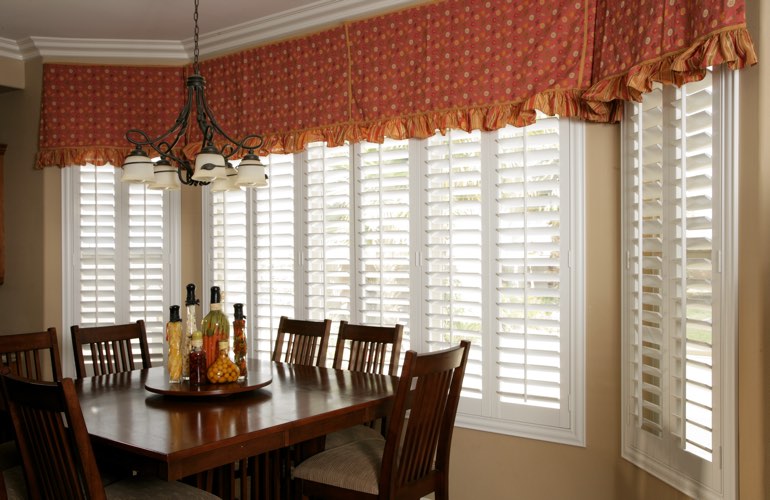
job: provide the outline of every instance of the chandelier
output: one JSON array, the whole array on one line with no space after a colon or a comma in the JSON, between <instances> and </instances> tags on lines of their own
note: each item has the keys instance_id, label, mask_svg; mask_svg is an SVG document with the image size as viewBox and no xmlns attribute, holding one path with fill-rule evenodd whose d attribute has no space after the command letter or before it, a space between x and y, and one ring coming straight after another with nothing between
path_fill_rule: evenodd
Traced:
<instances>
[{"instance_id":1,"label":"chandelier","mask_svg":"<svg viewBox=\"0 0 770 500\"><path fill-rule=\"evenodd\" d=\"M194 21L194 52L193 73L186 81L187 95L185 104L172 127L157 137L150 137L146 132L136 129L126 131L126 138L134 147L124 161L122 181L130 183L146 183L149 189L178 190L181 184L196 186L212 184L212 191L238 190L242 187L258 187L268 184L265 169L255 152L263 143L263 137L256 134L248 135L239 141L229 136L217 123L207 103L204 92L205 82L199 71L199 39L198 12L199 0L195 0ZM202 147L195 159L194 166L176 148L181 138L185 135L193 106L195 106L195 118L202 134ZM243 156L237 168L229 159ZM149 148L153 157L158 157L157 161L152 160L144 148ZM216 143L223 144L219 149Z\"/></svg>"}]
</instances>

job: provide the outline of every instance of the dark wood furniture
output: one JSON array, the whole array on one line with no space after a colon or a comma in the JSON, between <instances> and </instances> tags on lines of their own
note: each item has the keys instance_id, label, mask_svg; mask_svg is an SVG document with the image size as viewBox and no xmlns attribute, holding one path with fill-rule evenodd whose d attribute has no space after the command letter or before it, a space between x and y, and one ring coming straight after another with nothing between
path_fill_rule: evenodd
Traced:
<instances>
[{"instance_id":1,"label":"dark wood furniture","mask_svg":"<svg viewBox=\"0 0 770 500\"><path fill-rule=\"evenodd\" d=\"M407 351L391 415L386 439L367 439L322 452L306 460L294 469L294 477L301 494L316 498L418 499L433 491L437 500L448 499L448 477L450 448L454 424L470 343L463 340L459 347L423 354Z\"/></svg>"},{"instance_id":2,"label":"dark wood furniture","mask_svg":"<svg viewBox=\"0 0 770 500\"><path fill-rule=\"evenodd\" d=\"M331 320L315 321L290 319L283 315L280 319L272 360L276 362L284 362L298 365L315 366L325 367L325 360L331 328Z\"/></svg>"},{"instance_id":3,"label":"dark wood furniture","mask_svg":"<svg viewBox=\"0 0 770 500\"><path fill-rule=\"evenodd\" d=\"M333 368L372 373L397 375L400 352L403 333L403 325L398 324L390 327L351 324L344 320L340 322L333 364ZM386 432L386 419L382 418L377 422L371 422L367 425L360 425L339 431L326 436L324 448L329 449L343 445L356 440L370 437L378 432ZM378 423L380 431L375 430Z\"/></svg>"},{"instance_id":4,"label":"dark wood furniture","mask_svg":"<svg viewBox=\"0 0 770 500\"><path fill-rule=\"evenodd\" d=\"M82 328L77 325L71 326L71 333L76 372L78 378L87 377L86 354L92 366L92 375L101 375L129 371L139 368L151 368L151 362L146 334L145 324L142 319L134 323ZM89 349L88 355L84 352L84 346ZM141 365L137 366L137 361L141 361ZM138 356L135 352L138 347Z\"/></svg>"},{"instance_id":5,"label":"dark wood furniture","mask_svg":"<svg viewBox=\"0 0 770 500\"><path fill-rule=\"evenodd\" d=\"M107 497L72 379L66 378L56 382L38 382L8 374L1 375L3 390L14 427L23 461L23 466L29 498L103 499ZM181 494L186 498L216 498L200 490L180 483L155 480L151 482L143 478L132 478L111 484L108 491L118 493L117 497L133 489L140 495L147 498L167 498Z\"/></svg>"},{"instance_id":6,"label":"dark wood furniture","mask_svg":"<svg viewBox=\"0 0 770 500\"><path fill-rule=\"evenodd\" d=\"M0 335L0 370L9 373L34 380L60 380L62 376L61 360L56 329L52 327L44 331L4 335ZM12 423L4 402L4 398L0 397L0 470L6 470L21 464L21 458L15 443ZM13 489L13 484L9 482L8 488Z\"/></svg>"},{"instance_id":7,"label":"dark wood furniture","mask_svg":"<svg viewBox=\"0 0 770 500\"><path fill-rule=\"evenodd\" d=\"M392 327L351 324L344 320L340 322L333 364L333 368L374 373L387 373L391 375L397 375L400 352L403 333L403 325L398 324ZM347 349L348 355L346 361L345 354ZM385 370L386 359L388 370Z\"/></svg>"},{"instance_id":8,"label":"dark wood furniture","mask_svg":"<svg viewBox=\"0 0 770 500\"><path fill-rule=\"evenodd\" d=\"M317 438L337 430L373 420L389 413L397 382L395 377L307 366L249 360L249 372L266 370L273 382L262 389L226 397L198 398L180 398L154 394L145 389L145 383L159 383L168 374L160 367L76 380L75 386L92 441L99 452L107 452L133 468L169 480L175 480L223 466L227 467L244 458L258 457L266 452Z\"/></svg>"},{"instance_id":9,"label":"dark wood furniture","mask_svg":"<svg viewBox=\"0 0 770 500\"><path fill-rule=\"evenodd\" d=\"M0 366L8 369L10 373L33 380L60 380L62 376L61 362L56 329L52 327L45 331L4 335L0 335Z\"/></svg>"}]
</instances>

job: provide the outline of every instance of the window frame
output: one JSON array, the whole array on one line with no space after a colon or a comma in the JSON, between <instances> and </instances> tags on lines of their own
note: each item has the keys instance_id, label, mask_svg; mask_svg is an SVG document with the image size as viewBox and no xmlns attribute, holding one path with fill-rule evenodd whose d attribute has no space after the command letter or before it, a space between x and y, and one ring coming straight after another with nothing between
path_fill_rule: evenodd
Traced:
<instances>
[{"instance_id":1,"label":"window frame","mask_svg":"<svg viewBox=\"0 0 770 500\"><path fill-rule=\"evenodd\" d=\"M585 123L576 120L560 119L561 174L569 187L567 191L562 187L560 198L563 225L569 226L569 253L566 257L570 279L569 289L564 295L570 299L563 306L571 311L566 341L560 343L570 351L565 358L568 365L564 373L569 380L562 382L567 393L565 407L560 409L559 426L549 426L533 421L524 423L492 416L487 409L486 416L470 415L458 412L457 425L461 427L585 447L585 184L584 180L585 144ZM421 269L424 260L425 234L424 192L426 185L425 167L428 139L409 139L409 182L412 187L409 191L411 293L421 300L412 300L410 310L411 348L420 351L427 349L426 340L419 335L424 330L425 284ZM295 240L295 311L306 311L307 297L302 287L306 280L306 220L307 151L294 154ZM483 147L482 160L483 206L486 227L495 215L495 178L497 166L496 132L481 132ZM350 235L357 239L357 220L360 144L348 145L351 169L350 190ZM358 292L357 249L351 247L351 302L350 321L357 322L359 302ZM203 201L204 239L204 262L211 262L211 254L207 244L211 220L208 210L211 194L204 193ZM487 313L495 305L494 290L485 290L484 295L484 325L482 331L488 331L495 319ZM494 262L485 257L482 273L494 276ZM494 245L494 229L493 225L485 228L486 240ZM494 342L484 341L485 356L493 356ZM212 273L210 268L204 272L204 282L210 287ZM485 392L494 391L492 378L485 381ZM254 352L253 339L249 336L250 352ZM255 267L252 261L248 264L253 277ZM254 196L248 196L251 211ZM485 248L485 256L495 251ZM255 331L247 321L250 333Z\"/></svg>"},{"instance_id":2,"label":"window frame","mask_svg":"<svg viewBox=\"0 0 770 500\"><path fill-rule=\"evenodd\" d=\"M737 471L737 398L738 284L738 175L739 158L738 153L738 72L715 68L713 79L713 103L713 163L719 162L720 178L714 187L720 191L717 199L722 216L712 227L720 232L719 250L715 262L719 275L720 298L713 303L719 308L716 324L719 329L718 340L713 342L713 386L718 392L712 403L714 416L712 453L713 467L716 472L716 486L688 477L676 458L653 456L661 446L675 447L670 431L658 441L633 427L632 355L633 344L633 300L630 293L631 269L632 227L627 223L630 218L627 211L631 209L630 189L633 173L630 157L635 149L628 144L636 137L629 133L631 110L635 103L626 103L626 112L621 124L621 239L623 262L621 272L621 376L621 455L625 459L688 495L709 500L728 500L738 498ZM686 453L682 448L676 453ZM670 392L663 397L672 397Z\"/></svg>"},{"instance_id":3,"label":"window frame","mask_svg":"<svg viewBox=\"0 0 770 500\"><path fill-rule=\"evenodd\" d=\"M63 376L75 377L74 357L71 337L69 333L69 325L82 324L79 320L78 298L80 294L78 283L79 228L80 170L80 165L72 165L62 170L60 183L62 206L61 216L62 238L62 323L67 331L62 333L61 350ZM163 291L163 325L168 320L169 308L172 304L179 304L181 299L181 196L179 191L172 192L167 191L163 193L164 220L163 233L164 244L163 261L164 286ZM116 194L116 207L115 224L121 226L116 237L116 263L126 263L125 269L119 267L115 272L118 280L128 280L127 254L124 249L128 247L128 197L129 185L120 181L121 170L108 165L96 167L107 170L112 169L115 177L115 185L119 190ZM130 323L129 291L125 288L116 290L116 304L123 303L124 308L116 308L116 324ZM157 335L162 339L165 331L154 333L148 329L148 336ZM162 341L164 360L167 348L166 343Z\"/></svg>"}]
</instances>

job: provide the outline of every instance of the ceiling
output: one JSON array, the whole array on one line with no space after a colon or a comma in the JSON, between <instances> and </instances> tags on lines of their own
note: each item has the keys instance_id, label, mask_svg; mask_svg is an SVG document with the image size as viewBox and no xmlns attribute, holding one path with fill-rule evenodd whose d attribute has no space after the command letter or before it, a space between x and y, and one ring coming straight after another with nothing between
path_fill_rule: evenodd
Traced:
<instances>
[{"instance_id":1,"label":"ceiling","mask_svg":"<svg viewBox=\"0 0 770 500\"><path fill-rule=\"evenodd\" d=\"M189 57L192 47L194 0L1 0L0 5L0 56L22 59L37 56L113 56L121 54L140 58L145 51L148 57ZM349 19L361 18L417 3L426 0L201 0L199 9L200 55L213 54L315 30Z\"/></svg>"}]
</instances>

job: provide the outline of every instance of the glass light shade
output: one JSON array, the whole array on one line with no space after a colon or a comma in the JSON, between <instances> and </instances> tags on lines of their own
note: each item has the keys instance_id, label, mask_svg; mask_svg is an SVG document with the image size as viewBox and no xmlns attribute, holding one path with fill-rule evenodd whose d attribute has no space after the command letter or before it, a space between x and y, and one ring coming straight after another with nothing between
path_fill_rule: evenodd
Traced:
<instances>
[{"instance_id":1,"label":"glass light shade","mask_svg":"<svg viewBox=\"0 0 770 500\"><path fill-rule=\"evenodd\" d=\"M159 160L154 167L154 181L148 185L148 189L167 190L179 190L181 186L177 172L177 168L173 166L166 160Z\"/></svg>"},{"instance_id":2,"label":"glass light shade","mask_svg":"<svg viewBox=\"0 0 770 500\"><path fill-rule=\"evenodd\" d=\"M211 191L213 192L236 191L241 189L235 182L239 172L228 162L226 168L225 167L227 177L224 179L215 179L211 185Z\"/></svg>"},{"instance_id":3,"label":"glass light shade","mask_svg":"<svg viewBox=\"0 0 770 500\"><path fill-rule=\"evenodd\" d=\"M214 146L207 146L196 156L194 172L192 179L198 181L212 181L219 178L226 179L225 163L225 159Z\"/></svg>"},{"instance_id":4,"label":"glass light shade","mask_svg":"<svg viewBox=\"0 0 770 500\"><path fill-rule=\"evenodd\" d=\"M126 158L122 168L123 172L121 180L127 183L151 183L154 179L154 171L153 164L147 154L142 149L134 149Z\"/></svg>"},{"instance_id":5,"label":"glass light shade","mask_svg":"<svg viewBox=\"0 0 770 500\"><path fill-rule=\"evenodd\" d=\"M234 183L238 186L251 187L267 186L267 178L265 172L265 168L261 163L258 156L250 153L244 156L239 166L237 179Z\"/></svg>"}]
</instances>

